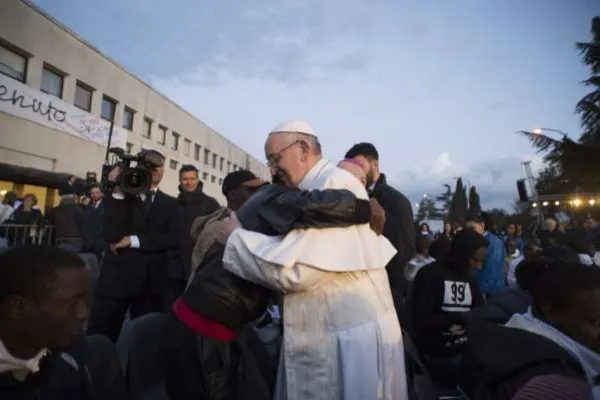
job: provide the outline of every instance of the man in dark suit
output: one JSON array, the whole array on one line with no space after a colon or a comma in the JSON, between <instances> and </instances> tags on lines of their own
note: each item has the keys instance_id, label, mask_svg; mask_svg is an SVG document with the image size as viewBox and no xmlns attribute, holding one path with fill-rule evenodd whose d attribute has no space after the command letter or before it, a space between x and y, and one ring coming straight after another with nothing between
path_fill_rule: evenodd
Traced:
<instances>
[{"instance_id":1,"label":"man in dark suit","mask_svg":"<svg viewBox=\"0 0 600 400\"><path fill-rule=\"evenodd\" d=\"M106 248L106 243L103 236L104 212L103 193L99 185L93 185L89 191L91 202L84 210L83 216L82 237L82 251L92 253L97 257L98 261L101 261L102 255Z\"/></svg>"},{"instance_id":2,"label":"man in dark suit","mask_svg":"<svg viewBox=\"0 0 600 400\"><path fill-rule=\"evenodd\" d=\"M153 166L148 168L151 173L151 184L148 192L137 195L125 195L117 185L111 195L104 198L105 208L104 233L110 251L106 252L97 285L87 332L105 335L114 342L118 339L123 321L128 310L132 319L151 312L164 312L168 278L167 273L167 255L169 251L178 250L183 222L183 214L176 199L160 191L159 185L164 173L164 156L157 151L148 150L145 155L147 159L151 159ZM108 180L115 182L120 172L120 168L116 167L109 175Z\"/></svg>"},{"instance_id":3,"label":"man in dark suit","mask_svg":"<svg viewBox=\"0 0 600 400\"><path fill-rule=\"evenodd\" d=\"M415 231L412 207L406 196L387 184L385 176L379 169L379 154L374 144L364 142L353 145L345 155L345 159L354 159L362 165L367 174L367 187L370 197L377 199L387 215L383 235L396 247L397 253L387 266L391 289L396 301L402 299L406 293L408 282L405 277L405 267L415 254Z\"/></svg>"}]
</instances>

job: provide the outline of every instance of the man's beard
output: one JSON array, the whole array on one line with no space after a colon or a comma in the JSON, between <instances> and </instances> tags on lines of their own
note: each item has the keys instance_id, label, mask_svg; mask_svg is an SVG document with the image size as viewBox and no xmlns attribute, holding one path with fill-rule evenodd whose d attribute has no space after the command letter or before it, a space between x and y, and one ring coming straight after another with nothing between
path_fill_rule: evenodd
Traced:
<instances>
[{"instance_id":1,"label":"man's beard","mask_svg":"<svg viewBox=\"0 0 600 400\"><path fill-rule=\"evenodd\" d=\"M375 179L374 178L375 174L372 168L367 172L366 177L366 184L367 188L371 186L375 183Z\"/></svg>"}]
</instances>

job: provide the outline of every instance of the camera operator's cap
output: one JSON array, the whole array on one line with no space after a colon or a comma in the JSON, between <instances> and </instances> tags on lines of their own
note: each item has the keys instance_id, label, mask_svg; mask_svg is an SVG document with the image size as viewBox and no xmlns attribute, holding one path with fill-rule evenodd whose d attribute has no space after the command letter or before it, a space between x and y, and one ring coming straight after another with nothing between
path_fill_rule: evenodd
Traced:
<instances>
[{"instance_id":1,"label":"camera operator's cap","mask_svg":"<svg viewBox=\"0 0 600 400\"><path fill-rule=\"evenodd\" d=\"M298 120L289 120L278 125L271 130L270 134L283 133L300 133L317 137L314 131L310 125L304 121Z\"/></svg>"},{"instance_id":2,"label":"camera operator's cap","mask_svg":"<svg viewBox=\"0 0 600 400\"><path fill-rule=\"evenodd\" d=\"M269 183L267 181L257 177L255 174L248 170L239 170L229 173L224 179L222 185L222 191L223 195L226 195L228 191L243 187L252 189L256 189Z\"/></svg>"}]
</instances>

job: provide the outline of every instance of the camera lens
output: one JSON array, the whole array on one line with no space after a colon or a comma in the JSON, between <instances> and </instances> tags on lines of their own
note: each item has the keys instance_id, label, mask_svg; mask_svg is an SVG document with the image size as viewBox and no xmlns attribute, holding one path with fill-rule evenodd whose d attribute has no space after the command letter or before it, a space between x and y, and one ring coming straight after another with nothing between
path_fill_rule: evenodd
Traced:
<instances>
[{"instance_id":1,"label":"camera lens","mask_svg":"<svg viewBox=\"0 0 600 400\"><path fill-rule=\"evenodd\" d=\"M121 182L121 187L125 193L135 195L146 192L150 186L150 175L148 171L140 168L129 168L123 171Z\"/></svg>"}]
</instances>

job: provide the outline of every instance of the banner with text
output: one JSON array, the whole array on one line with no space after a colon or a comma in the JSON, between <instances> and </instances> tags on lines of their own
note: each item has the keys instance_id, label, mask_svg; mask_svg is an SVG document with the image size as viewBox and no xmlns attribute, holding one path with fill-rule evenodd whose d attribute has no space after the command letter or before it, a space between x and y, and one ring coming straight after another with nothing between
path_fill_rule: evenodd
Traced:
<instances>
[{"instance_id":1,"label":"banner with text","mask_svg":"<svg viewBox=\"0 0 600 400\"><path fill-rule=\"evenodd\" d=\"M60 99L37 90L11 78L0 74L0 111L52 128L62 131L71 135L85 139L101 145L107 145L110 128L110 123L92 114L78 108ZM114 126L111 147L117 147L126 148L127 132Z\"/></svg>"}]
</instances>

